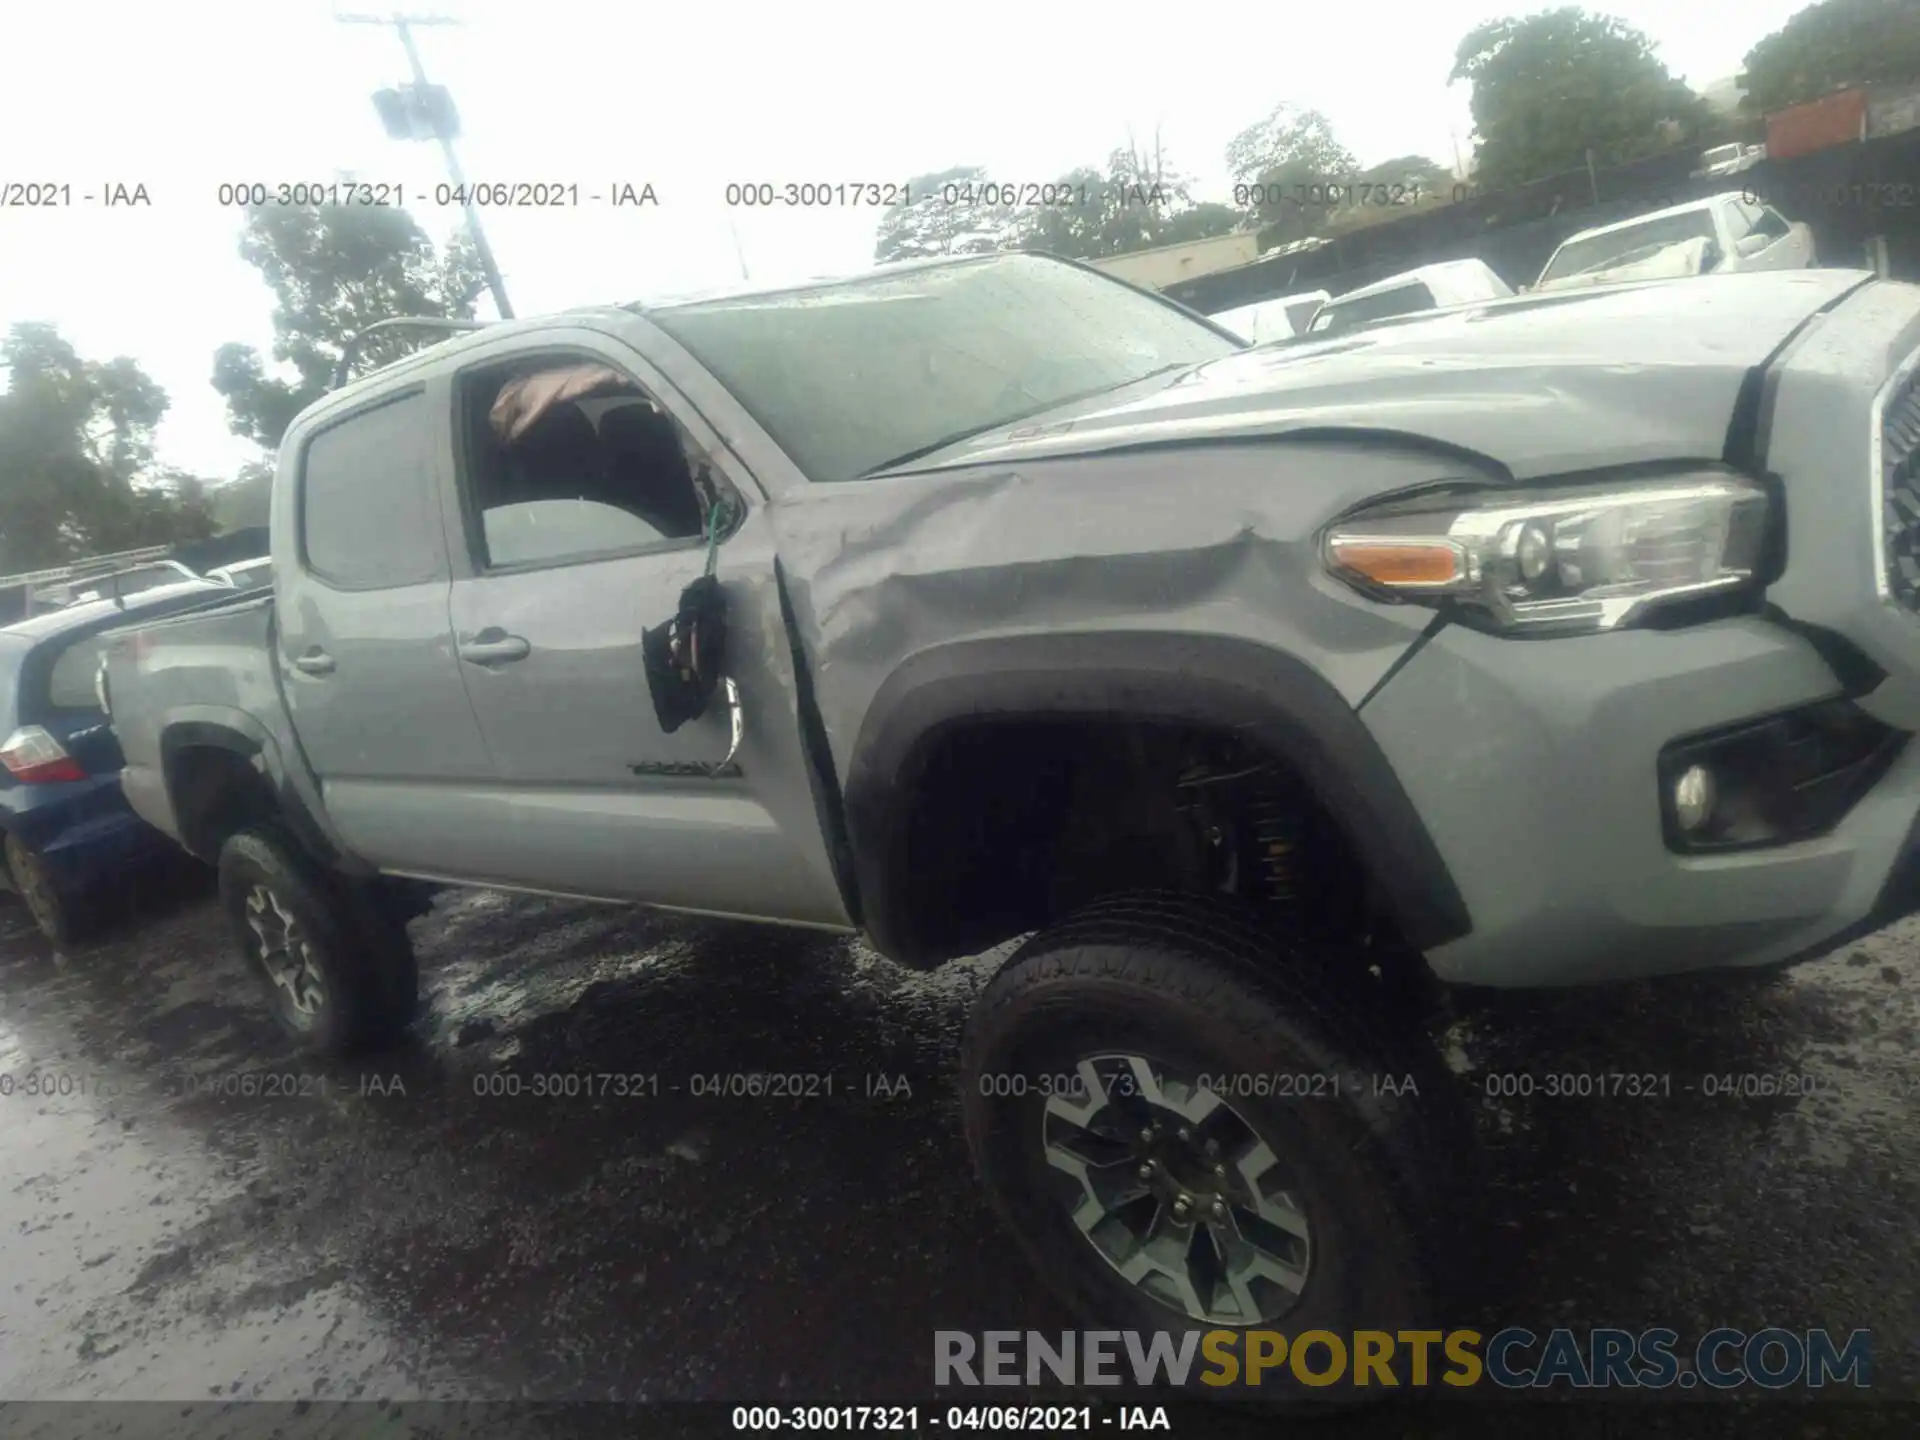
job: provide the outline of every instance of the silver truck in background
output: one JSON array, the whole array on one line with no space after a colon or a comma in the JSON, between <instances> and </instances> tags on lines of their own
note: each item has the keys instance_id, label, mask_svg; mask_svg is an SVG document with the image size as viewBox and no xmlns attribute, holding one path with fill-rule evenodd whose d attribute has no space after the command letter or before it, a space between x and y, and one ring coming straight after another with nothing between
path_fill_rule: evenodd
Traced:
<instances>
[{"instance_id":1,"label":"silver truck in background","mask_svg":"<svg viewBox=\"0 0 1920 1440\"><path fill-rule=\"evenodd\" d=\"M1258 345L1291 339L1305 333L1313 317L1332 297L1328 291L1317 290L1284 296L1211 313L1208 318L1239 335L1251 344Z\"/></svg>"},{"instance_id":2,"label":"silver truck in background","mask_svg":"<svg viewBox=\"0 0 1920 1440\"><path fill-rule=\"evenodd\" d=\"M1511 296L1514 290L1482 260L1474 258L1435 263L1383 279L1347 292L1322 304L1307 321L1306 332L1310 337L1329 338L1378 321Z\"/></svg>"},{"instance_id":3,"label":"silver truck in background","mask_svg":"<svg viewBox=\"0 0 1920 1440\"><path fill-rule=\"evenodd\" d=\"M1810 269L1480 301L1263 349L1126 283L1044 257L1000 255L893 267L845 281L515 320L427 350L328 395L291 426L274 479L271 594L139 630L109 651L104 686L134 808L220 869L222 903L286 1030L327 1052L391 1040L417 1003L406 921L421 882L500 886L866 934L885 956L921 968L1030 934L977 1000L960 1063L965 1133L984 1185L1017 1243L1077 1311L1109 1328L1409 1329L1430 1320L1459 1240L1469 1139L1414 1012L1439 982L1538 987L1700 969L1761 973L1828 950L1920 903L1920 287Z\"/></svg>"},{"instance_id":4,"label":"silver truck in background","mask_svg":"<svg viewBox=\"0 0 1920 1440\"><path fill-rule=\"evenodd\" d=\"M1533 288L1538 293L1590 285L1811 267L1817 259L1811 228L1803 222L1790 222L1775 209L1734 190L1574 234L1561 244L1547 262Z\"/></svg>"}]
</instances>

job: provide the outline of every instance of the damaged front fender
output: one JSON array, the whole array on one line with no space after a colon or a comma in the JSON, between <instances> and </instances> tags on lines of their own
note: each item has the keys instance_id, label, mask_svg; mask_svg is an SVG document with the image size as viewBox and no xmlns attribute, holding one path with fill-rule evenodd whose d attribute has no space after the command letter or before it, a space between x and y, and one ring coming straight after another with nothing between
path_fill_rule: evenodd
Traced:
<instances>
[{"instance_id":1,"label":"damaged front fender","mask_svg":"<svg viewBox=\"0 0 1920 1440\"><path fill-rule=\"evenodd\" d=\"M1316 540L1322 526L1361 499L1442 483L1499 484L1498 468L1382 440L1292 439L1073 458L923 478L887 478L812 488L770 507L821 726L843 792L866 926L887 954L911 959L915 940L898 911L900 832L927 745L947 726L979 718L1049 716L1177 721L1241 732L1292 762L1372 863L1407 934L1425 945L1465 930L1466 914L1406 797L1358 718L1358 708L1429 627L1429 611L1363 600L1323 573Z\"/></svg>"}]
</instances>

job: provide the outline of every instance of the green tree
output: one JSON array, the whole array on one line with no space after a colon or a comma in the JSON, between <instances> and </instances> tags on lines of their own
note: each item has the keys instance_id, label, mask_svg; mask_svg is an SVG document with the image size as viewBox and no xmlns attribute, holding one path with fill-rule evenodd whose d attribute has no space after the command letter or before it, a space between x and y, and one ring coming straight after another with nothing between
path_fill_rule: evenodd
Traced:
<instances>
[{"instance_id":1,"label":"green tree","mask_svg":"<svg viewBox=\"0 0 1920 1440\"><path fill-rule=\"evenodd\" d=\"M1746 55L1739 83L1745 93L1743 107L1752 112L1773 111L1844 88L1920 80L1920 0L1822 0L1793 15L1782 28L1759 41Z\"/></svg>"},{"instance_id":2,"label":"green tree","mask_svg":"<svg viewBox=\"0 0 1920 1440\"><path fill-rule=\"evenodd\" d=\"M269 524L271 487L274 466L266 461L250 461L243 464L233 479L208 489L207 498L218 533L225 534L235 530L263 526Z\"/></svg>"},{"instance_id":3,"label":"green tree","mask_svg":"<svg viewBox=\"0 0 1920 1440\"><path fill-rule=\"evenodd\" d=\"M1194 203L1189 179L1171 167L1157 138L1150 152L1131 143L1110 153L1105 170L1081 166L1058 177L1053 188L1062 203L1032 205L1025 210L1016 243L1021 247L1080 259L1095 259L1227 233L1243 224L1245 217L1227 206Z\"/></svg>"},{"instance_id":4,"label":"green tree","mask_svg":"<svg viewBox=\"0 0 1920 1440\"><path fill-rule=\"evenodd\" d=\"M226 399L232 431L272 450L298 412L326 392L347 339L377 321L406 316L471 319L486 282L471 245L461 238L440 250L404 209L367 206L280 207L249 207L239 254L258 269L275 296L273 360L292 371L272 374L256 349L232 342L216 351L212 384ZM371 342L363 352L365 365L386 363L441 338L431 335L388 335Z\"/></svg>"},{"instance_id":5,"label":"green tree","mask_svg":"<svg viewBox=\"0 0 1920 1440\"><path fill-rule=\"evenodd\" d=\"M133 547L204 538L213 532L202 486L195 477L155 462L152 433L168 408L167 394L128 357L101 362L85 361L51 324L15 324L0 347L9 384L0 398L0 570L11 572Z\"/></svg>"},{"instance_id":6,"label":"green tree","mask_svg":"<svg viewBox=\"0 0 1920 1440\"><path fill-rule=\"evenodd\" d=\"M1455 179L1451 170L1435 161L1421 155L1403 155L1368 167L1355 176L1357 184L1379 186L1404 186L1409 191L1417 191L1423 199L1430 194L1450 196Z\"/></svg>"},{"instance_id":7,"label":"green tree","mask_svg":"<svg viewBox=\"0 0 1920 1440\"><path fill-rule=\"evenodd\" d=\"M1580 168L1591 150L1595 164L1612 165L1640 158L1696 136L1709 121L1708 107L1658 60L1651 39L1622 21L1570 6L1489 22L1474 29L1459 44L1450 80L1470 82L1477 141L1476 182L1490 188L1515 185Z\"/></svg>"},{"instance_id":8,"label":"green tree","mask_svg":"<svg viewBox=\"0 0 1920 1440\"><path fill-rule=\"evenodd\" d=\"M1356 159L1335 137L1330 122L1318 111L1300 109L1282 102L1263 119L1246 128L1229 143L1225 157L1236 185L1235 202L1244 201L1266 245L1302 239L1316 232L1326 212L1312 197L1351 183L1359 169Z\"/></svg>"},{"instance_id":9,"label":"green tree","mask_svg":"<svg viewBox=\"0 0 1920 1440\"><path fill-rule=\"evenodd\" d=\"M406 316L471 319L486 282L475 252L463 236L439 249L404 209L366 206L285 207L272 205L249 208L239 247L241 257L257 268L275 296L273 371L255 348L231 342L215 352L212 383L226 401L231 431L273 451L296 415L326 392L347 340L376 321ZM272 466L251 461L235 479L217 488L214 503L224 529L265 522ZM400 333L376 337L362 350L362 367L390 362L440 338L430 333Z\"/></svg>"},{"instance_id":10,"label":"green tree","mask_svg":"<svg viewBox=\"0 0 1920 1440\"><path fill-rule=\"evenodd\" d=\"M906 188L912 203L897 203L883 212L876 234L875 262L985 253L1005 247L1019 229L1019 216L1010 204L949 203L999 197L999 190L981 166L956 166L912 178Z\"/></svg>"},{"instance_id":11,"label":"green tree","mask_svg":"<svg viewBox=\"0 0 1920 1440\"><path fill-rule=\"evenodd\" d=\"M1249 219L1244 211L1220 202L1198 202L1188 208L1171 212L1161 225L1155 243L1163 245L1182 243L1228 234L1246 227Z\"/></svg>"}]
</instances>

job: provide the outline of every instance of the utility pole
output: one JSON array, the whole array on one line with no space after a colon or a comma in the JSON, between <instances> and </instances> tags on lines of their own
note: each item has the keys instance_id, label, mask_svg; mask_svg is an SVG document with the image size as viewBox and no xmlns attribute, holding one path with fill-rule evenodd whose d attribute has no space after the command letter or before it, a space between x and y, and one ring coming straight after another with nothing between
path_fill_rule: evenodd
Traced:
<instances>
[{"instance_id":1,"label":"utility pole","mask_svg":"<svg viewBox=\"0 0 1920 1440\"><path fill-rule=\"evenodd\" d=\"M514 318L502 279L453 147L458 128L457 113L445 88L429 85L410 28L416 25L451 25L461 23L453 17L393 14L389 16L338 14L335 18L342 23L374 24L394 27L403 47L413 76L411 87L378 93L374 98L390 137L402 139L434 138L439 142L451 181L461 199L467 227L500 318Z\"/></svg>"}]
</instances>

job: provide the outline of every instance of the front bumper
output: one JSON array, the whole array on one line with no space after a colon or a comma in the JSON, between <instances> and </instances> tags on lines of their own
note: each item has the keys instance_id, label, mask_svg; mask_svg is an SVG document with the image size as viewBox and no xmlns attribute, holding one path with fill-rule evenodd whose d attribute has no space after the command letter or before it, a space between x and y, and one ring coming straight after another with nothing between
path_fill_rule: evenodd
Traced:
<instances>
[{"instance_id":1,"label":"front bumper","mask_svg":"<svg viewBox=\"0 0 1920 1440\"><path fill-rule=\"evenodd\" d=\"M1642 630L1560 640L1514 641L1453 626L1440 630L1365 707L1361 715L1397 771L1464 896L1473 931L1428 953L1434 972L1447 981L1505 986L1558 985L1723 967L1764 966L1816 954L1920 906L1920 741L1908 744L1881 778L1826 835L1773 847L1710 855L1675 854L1663 834L1657 756L1673 740L1837 697L1846 692L1825 637L1838 637L1886 674L1856 703L1899 731L1920 732L1920 616L1888 598L1875 489L1880 438L1873 403L1920 344L1920 288L1871 286L1810 327L1782 358L1762 401L1763 468L1780 478L1786 505L1787 566L1766 599L1794 628L1749 616L1670 631Z\"/></svg>"},{"instance_id":2,"label":"front bumper","mask_svg":"<svg viewBox=\"0 0 1920 1440\"><path fill-rule=\"evenodd\" d=\"M1680 736L1833 698L1840 687L1811 642L1759 619L1737 619L1677 632L1641 631L1561 641L1512 642L1453 626L1438 633L1362 712L1449 865L1472 918L1472 932L1429 953L1429 963L1445 981L1507 986L1560 985L1718 967L1768 965L1814 950L1876 912L1920 811L1920 743L1907 746L1883 777L1828 835L1766 849L1694 856L1672 853L1664 838L1655 763L1663 746Z\"/></svg>"}]
</instances>

